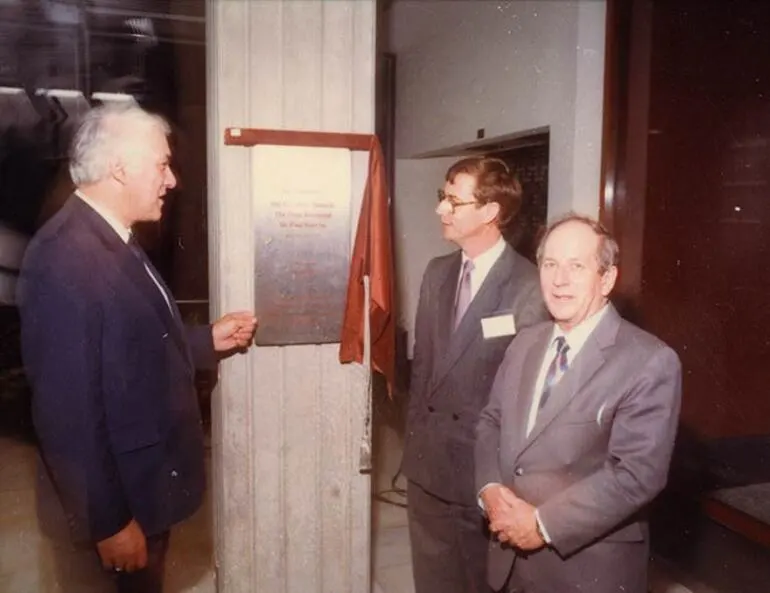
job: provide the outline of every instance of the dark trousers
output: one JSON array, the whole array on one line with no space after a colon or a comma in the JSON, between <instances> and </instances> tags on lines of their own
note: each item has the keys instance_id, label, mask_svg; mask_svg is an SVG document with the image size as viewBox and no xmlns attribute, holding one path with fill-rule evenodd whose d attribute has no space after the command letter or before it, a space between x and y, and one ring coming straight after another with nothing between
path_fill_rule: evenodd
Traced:
<instances>
[{"instance_id":1,"label":"dark trousers","mask_svg":"<svg viewBox=\"0 0 770 593\"><path fill-rule=\"evenodd\" d=\"M488 533L485 520L477 506L467 506L446 501L432 495L410 481L407 489L409 528L415 589L415 593L490 593L491 589L487 583L486 566L488 543Z\"/></svg>"}]
</instances>

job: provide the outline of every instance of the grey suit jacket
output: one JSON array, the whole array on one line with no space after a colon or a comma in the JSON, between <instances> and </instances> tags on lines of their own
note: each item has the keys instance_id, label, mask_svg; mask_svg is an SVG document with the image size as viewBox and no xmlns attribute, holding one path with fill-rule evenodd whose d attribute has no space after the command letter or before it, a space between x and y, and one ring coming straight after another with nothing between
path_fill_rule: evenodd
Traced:
<instances>
[{"instance_id":1,"label":"grey suit jacket","mask_svg":"<svg viewBox=\"0 0 770 593\"><path fill-rule=\"evenodd\" d=\"M404 475L427 491L445 500L473 505L475 501L473 458L476 425L480 411L488 401L488 394L498 366L514 335L484 339L480 320L493 315L512 313L518 330L548 318L540 293L537 268L507 245L472 301L457 330L452 330L454 302L462 258L460 251L434 259L429 263L423 278L416 320L415 347L411 378L406 441L401 470Z\"/></svg>"},{"instance_id":2,"label":"grey suit jacket","mask_svg":"<svg viewBox=\"0 0 770 593\"><path fill-rule=\"evenodd\" d=\"M475 455L477 490L492 482L502 483L539 509L539 515L552 542L551 547L516 560L514 575L520 562L530 578L551 584L537 590L556 591L589 590L593 593L616 592L621 572L631 573L626 562L646 567L647 545L629 546L629 542L646 543L647 527L639 513L665 486L678 422L681 394L681 367L676 353L655 337L622 319L611 305L551 394L528 437L526 425L535 385L554 325L547 322L522 332L507 351L491 390L489 405L480 414ZM512 548L492 542L489 559L490 584L497 589L503 585L516 555ZM626 592L646 591L645 571L623 584Z\"/></svg>"}]
</instances>

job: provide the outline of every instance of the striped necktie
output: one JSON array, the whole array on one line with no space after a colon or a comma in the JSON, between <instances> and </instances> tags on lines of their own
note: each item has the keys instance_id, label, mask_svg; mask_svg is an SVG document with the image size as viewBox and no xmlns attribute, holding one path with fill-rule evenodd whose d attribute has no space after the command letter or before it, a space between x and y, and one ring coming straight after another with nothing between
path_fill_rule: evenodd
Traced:
<instances>
[{"instance_id":1,"label":"striped necktie","mask_svg":"<svg viewBox=\"0 0 770 593\"><path fill-rule=\"evenodd\" d=\"M550 396L551 389L561 378L568 368L568 363L567 354L569 347L564 336L559 336L555 338L556 348L556 353L547 370L542 393L539 404L539 410L542 410Z\"/></svg>"}]
</instances>

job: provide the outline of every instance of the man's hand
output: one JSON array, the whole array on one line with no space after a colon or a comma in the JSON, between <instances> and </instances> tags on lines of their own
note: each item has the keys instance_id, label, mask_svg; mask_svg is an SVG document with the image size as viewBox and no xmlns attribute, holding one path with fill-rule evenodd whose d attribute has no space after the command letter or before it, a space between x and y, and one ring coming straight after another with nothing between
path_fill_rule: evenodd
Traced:
<instances>
[{"instance_id":1,"label":"man's hand","mask_svg":"<svg viewBox=\"0 0 770 593\"><path fill-rule=\"evenodd\" d=\"M479 495L490 523L497 520L502 517L511 509L514 502L518 500L512 490L501 484L494 483L485 487Z\"/></svg>"},{"instance_id":2,"label":"man's hand","mask_svg":"<svg viewBox=\"0 0 770 593\"><path fill-rule=\"evenodd\" d=\"M496 533L499 541L508 543L524 551L532 551L543 547L546 543L539 533L535 511L535 507L515 495L511 490L501 486L503 490L497 494L500 501L497 506L497 512L490 516L489 530Z\"/></svg>"},{"instance_id":3,"label":"man's hand","mask_svg":"<svg viewBox=\"0 0 770 593\"><path fill-rule=\"evenodd\" d=\"M215 352L227 352L234 349L247 347L251 341L255 333L257 325L257 319L253 313L244 311L228 313L214 323L212 327L212 334Z\"/></svg>"},{"instance_id":4,"label":"man's hand","mask_svg":"<svg viewBox=\"0 0 770 593\"><path fill-rule=\"evenodd\" d=\"M97 542L97 549L104 568L111 570L131 572L144 568L147 564L147 554L146 541L143 531L137 522L132 519L129 524L120 531L109 538Z\"/></svg>"}]
</instances>

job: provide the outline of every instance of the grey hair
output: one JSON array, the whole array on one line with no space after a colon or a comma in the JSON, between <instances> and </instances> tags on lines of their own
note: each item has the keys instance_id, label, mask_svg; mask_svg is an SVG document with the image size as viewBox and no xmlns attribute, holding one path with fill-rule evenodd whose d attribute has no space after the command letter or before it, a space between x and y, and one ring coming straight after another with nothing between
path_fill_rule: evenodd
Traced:
<instances>
[{"instance_id":1,"label":"grey hair","mask_svg":"<svg viewBox=\"0 0 770 593\"><path fill-rule=\"evenodd\" d=\"M91 109L83 118L70 146L70 158L69 169L72 180L76 186L86 185L96 183L106 178L109 174L112 161L119 154L121 142L125 140L125 130L133 130L138 126L155 127L167 136L171 133L170 127L166 120L159 116L145 111L134 102L107 104Z\"/></svg>"},{"instance_id":2,"label":"grey hair","mask_svg":"<svg viewBox=\"0 0 770 593\"><path fill-rule=\"evenodd\" d=\"M604 274L613 266L618 266L619 260L619 247L617 242L603 224L597 220L590 217L573 212L570 212L557 218L550 223L546 229L539 243L536 254L538 266L542 264L543 253L546 241L552 232L557 228L569 222L576 222L588 226L599 237L600 241L596 256L600 274Z\"/></svg>"}]
</instances>

